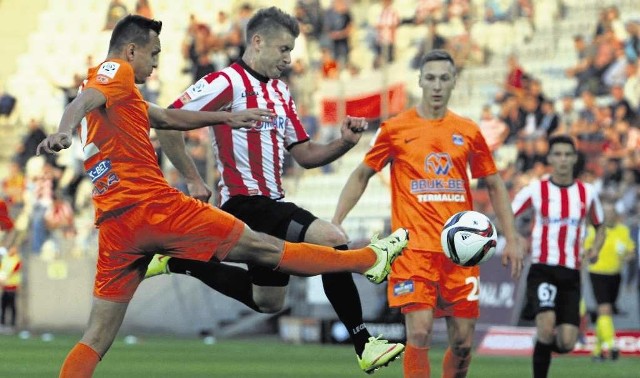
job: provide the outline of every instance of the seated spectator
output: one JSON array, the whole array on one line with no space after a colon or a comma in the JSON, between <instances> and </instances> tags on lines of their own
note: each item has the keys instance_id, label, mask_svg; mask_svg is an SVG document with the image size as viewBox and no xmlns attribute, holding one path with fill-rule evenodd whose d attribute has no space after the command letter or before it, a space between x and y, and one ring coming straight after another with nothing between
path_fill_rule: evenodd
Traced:
<instances>
[{"instance_id":1,"label":"seated spectator","mask_svg":"<svg viewBox=\"0 0 640 378\"><path fill-rule=\"evenodd\" d=\"M542 117L538 129L545 136L549 136L555 133L559 126L560 120L558 115L555 110L554 100L545 99L542 103L541 109Z\"/></svg>"},{"instance_id":2,"label":"seated spectator","mask_svg":"<svg viewBox=\"0 0 640 378\"><path fill-rule=\"evenodd\" d=\"M338 62L341 67L345 66L349 60L350 50L350 38L354 29L353 17L347 3L347 0L333 0L330 8L325 12L324 25L325 34L328 38L334 59Z\"/></svg>"},{"instance_id":3,"label":"seated spectator","mask_svg":"<svg viewBox=\"0 0 640 378\"><path fill-rule=\"evenodd\" d=\"M626 56L630 63L636 63L640 55L640 21L636 20L630 20L625 23L627 37L623 43Z\"/></svg>"},{"instance_id":4,"label":"seated spectator","mask_svg":"<svg viewBox=\"0 0 640 378\"><path fill-rule=\"evenodd\" d=\"M128 14L127 6L120 0L111 0L108 7L105 25L103 30L113 30L113 29L119 20Z\"/></svg>"},{"instance_id":5,"label":"seated spectator","mask_svg":"<svg viewBox=\"0 0 640 378\"><path fill-rule=\"evenodd\" d=\"M558 129L555 131L559 134L570 134L571 127L578 117L578 113L574 106L574 96L567 94L562 97L562 108L559 114L559 119L560 123Z\"/></svg>"},{"instance_id":6,"label":"seated spectator","mask_svg":"<svg viewBox=\"0 0 640 378\"><path fill-rule=\"evenodd\" d=\"M443 19L445 7L443 0L419 0L416 7L414 22L417 26L424 23L430 23L439 21Z\"/></svg>"},{"instance_id":7,"label":"seated spectator","mask_svg":"<svg viewBox=\"0 0 640 378\"><path fill-rule=\"evenodd\" d=\"M613 117L618 120L622 120L632 124L636 122L637 114L632 107L629 101L626 99L623 87L619 85L614 85L611 89L612 102L610 106Z\"/></svg>"},{"instance_id":8,"label":"seated spectator","mask_svg":"<svg viewBox=\"0 0 640 378\"><path fill-rule=\"evenodd\" d=\"M496 151L499 147L503 145L509 134L509 129L505 123L493 114L490 104L483 106L481 117L478 123L481 133L485 139L491 151Z\"/></svg>"}]
</instances>

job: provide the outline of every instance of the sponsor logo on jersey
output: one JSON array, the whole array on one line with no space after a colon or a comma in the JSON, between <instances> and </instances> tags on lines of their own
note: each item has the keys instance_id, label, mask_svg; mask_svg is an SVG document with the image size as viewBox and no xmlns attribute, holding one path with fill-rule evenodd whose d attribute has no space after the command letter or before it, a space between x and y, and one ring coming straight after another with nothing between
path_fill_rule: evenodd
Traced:
<instances>
[{"instance_id":1,"label":"sponsor logo on jersey","mask_svg":"<svg viewBox=\"0 0 640 378\"><path fill-rule=\"evenodd\" d=\"M106 175L110 171L112 167L111 162L108 158L99 162L87 171L87 173L93 184L98 180Z\"/></svg>"},{"instance_id":2,"label":"sponsor logo on jersey","mask_svg":"<svg viewBox=\"0 0 640 378\"><path fill-rule=\"evenodd\" d=\"M466 202L466 195L457 193L465 193L465 184L464 180L457 178L444 178L439 178L415 179L410 182L410 192L416 194L419 202ZM428 154L425 160L424 169L428 175L445 176L448 174L453 166L449 153L439 153L433 152Z\"/></svg>"},{"instance_id":3,"label":"sponsor logo on jersey","mask_svg":"<svg viewBox=\"0 0 640 378\"><path fill-rule=\"evenodd\" d=\"M456 145L462 146L464 144L464 140L462 136L458 134L453 134L452 137L452 142Z\"/></svg>"},{"instance_id":4,"label":"sponsor logo on jersey","mask_svg":"<svg viewBox=\"0 0 640 378\"><path fill-rule=\"evenodd\" d=\"M104 62L100 67L97 73L97 76L101 76L99 75L105 76L112 79L114 78L120 66L120 64L115 62Z\"/></svg>"},{"instance_id":5,"label":"sponsor logo on jersey","mask_svg":"<svg viewBox=\"0 0 640 378\"><path fill-rule=\"evenodd\" d=\"M266 122L264 121L258 123L253 129L256 130L263 131L276 129L279 130L284 130L291 122L288 117L281 116L277 116L271 121Z\"/></svg>"},{"instance_id":6,"label":"sponsor logo on jersey","mask_svg":"<svg viewBox=\"0 0 640 378\"><path fill-rule=\"evenodd\" d=\"M394 296L399 296L409 294L414 292L414 284L413 280L406 280L408 281L403 281L396 284L394 286L393 290Z\"/></svg>"},{"instance_id":7,"label":"sponsor logo on jersey","mask_svg":"<svg viewBox=\"0 0 640 378\"><path fill-rule=\"evenodd\" d=\"M262 96L261 92L256 90L254 91L246 91L241 94L241 97L245 98L246 97L253 97Z\"/></svg>"},{"instance_id":8,"label":"sponsor logo on jersey","mask_svg":"<svg viewBox=\"0 0 640 378\"><path fill-rule=\"evenodd\" d=\"M428 172L432 172L438 175L447 175L449 171L452 166L451 158L448 153L437 153L433 152L426 156L425 163L425 170Z\"/></svg>"}]
</instances>

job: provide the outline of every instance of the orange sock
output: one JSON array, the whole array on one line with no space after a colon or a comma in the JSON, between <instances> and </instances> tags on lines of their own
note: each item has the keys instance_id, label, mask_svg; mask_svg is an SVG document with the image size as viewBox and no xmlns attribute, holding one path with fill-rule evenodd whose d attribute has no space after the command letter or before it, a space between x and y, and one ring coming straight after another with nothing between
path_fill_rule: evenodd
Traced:
<instances>
[{"instance_id":1,"label":"orange sock","mask_svg":"<svg viewBox=\"0 0 640 378\"><path fill-rule=\"evenodd\" d=\"M297 243L285 242L281 260L275 269L287 273L301 275L316 275L326 273L349 271L347 272L363 273L373 265L376 261L377 257L375 253L372 249L367 247L355 250L342 251L329 247L305 243Z\"/></svg>"},{"instance_id":2,"label":"orange sock","mask_svg":"<svg viewBox=\"0 0 640 378\"><path fill-rule=\"evenodd\" d=\"M454 354L449 346L446 351L444 356L443 363L443 378L462 378L466 377L470 363L471 359L471 354L467 355L468 356L462 358Z\"/></svg>"},{"instance_id":3,"label":"orange sock","mask_svg":"<svg viewBox=\"0 0 640 378\"><path fill-rule=\"evenodd\" d=\"M100 355L93 349L87 345L79 342L74 347L67 356L61 368L59 378L91 378L98 363L101 359Z\"/></svg>"},{"instance_id":4,"label":"orange sock","mask_svg":"<svg viewBox=\"0 0 640 378\"><path fill-rule=\"evenodd\" d=\"M430 366L428 354L429 350L429 347L417 347L407 343L405 350L403 368L404 374L404 378L430 378Z\"/></svg>"}]
</instances>

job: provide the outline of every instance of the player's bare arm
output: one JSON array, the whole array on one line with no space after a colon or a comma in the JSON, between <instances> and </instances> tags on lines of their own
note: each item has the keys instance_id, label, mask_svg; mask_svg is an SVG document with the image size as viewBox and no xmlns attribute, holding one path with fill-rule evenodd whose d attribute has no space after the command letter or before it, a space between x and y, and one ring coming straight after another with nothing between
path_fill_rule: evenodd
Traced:
<instances>
[{"instance_id":1,"label":"player's bare arm","mask_svg":"<svg viewBox=\"0 0 640 378\"><path fill-rule=\"evenodd\" d=\"M181 131L169 130L156 130L156 134L160 143L162 150L177 170L182 174L186 181L190 195L195 198L204 202L208 202L212 194L212 192L198 172L193 160L186 150L183 133Z\"/></svg>"},{"instance_id":2,"label":"player's bare arm","mask_svg":"<svg viewBox=\"0 0 640 378\"><path fill-rule=\"evenodd\" d=\"M361 133L367 128L367 123L364 118L347 116L343 122L341 128L341 137L327 144L323 144L310 141L298 144L291 148L290 152L295 160L304 168L316 168L330 163L343 155L357 144L361 137Z\"/></svg>"},{"instance_id":3,"label":"player's bare arm","mask_svg":"<svg viewBox=\"0 0 640 378\"><path fill-rule=\"evenodd\" d=\"M583 259L591 263L595 263L597 260L601 249L604 244L606 237L606 227L604 222L598 225L594 225L595 231L595 236L593 244L589 249L585 251Z\"/></svg>"},{"instance_id":4,"label":"player's bare arm","mask_svg":"<svg viewBox=\"0 0 640 378\"><path fill-rule=\"evenodd\" d=\"M512 278L518 279L523 269L524 250L516 231L514 217L506 187L502 179L498 173L484 177L487 184L489 194L492 205L500 223L501 228L506 240L506 244L504 252L502 256L502 263L506 266L510 261Z\"/></svg>"},{"instance_id":5,"label":"player's bare arm","mask_svg":"<svg viewBox=\"0 0 640 378\"><path fill-rule=\"evenodd\" d=\"M332 219L332 223L340 226L348 214L358 202L365 190L371 177L376 174L376 171L364 163L361 163L350 175L342 190Z\"/></svg>"},{"instance_id":6,"label":"player's bare arm","mask_svg":"<svg viewBox=\"0 0 640 378\"><path fill-rule=\"evenodd\" d=\"M227 125L233 128L251 127L255 127L258 122L265 121L270 121L274 115L272 111L264 109L250 109L237 112L228 112L224 111L210 112L193 111L178 109L166 109L154 104L149 103L148 113L150 118L151 126L156 129L162 129L186 131L214 125Z\"/></svg>"},{"instance_id":7,"label":"player's bare arm","mask_svg":"<svg viewBox=\"0 0 640 378\"><path fill-rule=\"evenodd\" d=\"M105 104L107 99L101 92L95 89L89 88L80 93L66 108L62 116L57 132L49 135L37 146L36 153L38 155L43 151L47 153L54 153L70 147L72 138L71 137L72 131L81 121L87 113Z\"/></svg>"}]
</instances>

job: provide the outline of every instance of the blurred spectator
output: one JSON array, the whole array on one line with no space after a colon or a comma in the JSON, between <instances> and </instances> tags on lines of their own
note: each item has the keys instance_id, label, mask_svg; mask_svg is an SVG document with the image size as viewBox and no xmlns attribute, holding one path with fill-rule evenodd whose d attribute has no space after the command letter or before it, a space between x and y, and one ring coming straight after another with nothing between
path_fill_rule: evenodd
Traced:
<instances>
[{"instance_id":1,"label":"blurred spectator","mask_svg":"<svg viewBox=\"0 0 640 378\"><path fill-rule=\"evenodd\" d=\"M500 113L500 119L508 126L509 132L507 139L505 142L507 144L514 144L516 141L520 127L521 120L519 104L517 98L513 96L508 96L502 103Z\"/></svg>"},{"instance_id":2,"label":"blurred spectator","mask_svg":"<svg viewBox=\"0 0 640 378\"><path fill-rule=\"evenodd\" d=\"M324 29L332 50L333 57L338 63L340 67L344 67L349 60L350 48L350 39L353 29L353 19L346 0L333 0L330 8L325 13L324 24Z\"/></svg>"},{"instance_id":3,"label":"blurred spectator","mask_svg":"<svg viewBox=\"0 0 640 378\"><path fill-rule=\"evenodd\" d=\"M17 313L16 298L21 284L22 276L22 264L18 247L14 245L9 247L6 254L0 257L0 289L2 289L2 295L0 299L0 327L2 332L14 332L17 321ZM9 314L12 320L9 323Z\"/></svg>"},{"instance_id":4,"label":"blurred spectator","mask_svg":"<svg viewBox=\"0 0 640 378\"><path fill-rule=\"evenodd\" d=\"M443 0L419 0L416 7L414 22L415 24L419 24L435 22L442 20L444 15L445 5Z\"/></svg>"},{"instance_id":5,"label":"blurred spectator","mask_svg":"<svg viewBox=\"0 0 640 378\"><path fill-rule=\"evenodd\" d=\"M135 14L148 18L152 19L153 17L153 13L150 5L149 0L137 0L135 6Z\"/></svg>"},{"instance_id":6,"label":"blurred spectator","mask_svg":"<svg viewBox=\"0 0 640 378\"><path fill-rule=\"evenodd\" d=\"M10 161L7 174L5 178L2 182L2 192L4 195L6 200L11 207L18 210L22 205L23 201L23 194L25 187L25 178L22 169L17 161Z\"/></svg>"},{"instance_id":7,"label":"blurred spectator","mask_svg":"<svg viewBox=\"0 0 640 378\"><path fill-rule=\"evenodd\" d=\"M625 27L626 27L627 37L623 43L624 45L625 53L629 61L633 63L637 62L638 58L640 55L640 21L636 20L631 20L626 22Z\"/></svg>"},{"instance_id":8,"label":"blurred spectator","mask_svg":"<svg viewBox=\"0 0 640 378\"><path fill-rule=\"evenodd\" d=\"M438 33L437 28L437 22L431 21L427 23L428 28L428 32L426 36L419 41L418 48L415 55L411 61L411 67L414 69L419 69L421 60L423 55L428 52L435 49L445 49L447 44L447 40L443 36Z\"/></svg>"},{"instance_id":9,"label":"blurred spectator","mask_svg":"<svg viewBox=\"0 0 640 378\"><path fill-rule=\"evenodd\" d=\"M485 4L485 22L490 24L495 22L506 21L511 21L511 17L509 13L510 2L501 0L486 0L484 4Z\"/></svg>"},{"instance_id":10,"label":"blurred spectator","mask_svg":"<svg viewBox=\"0 0 640 378\"><path fill-rule=\"evenodd\" d=\"M159 97L162 84L159 78L157 67L151 74L143 84L139 85L140 92L145 100L152 103L157 103Z\"/></svg>"},{"instance_id":11,"label":"blurred spectator","mask_svg":"<svg viewBox=\"0 0 640 378\"><path fill-rule=\"evenodd\" d=\"M52 203L46 210L44 214L44 221L50 236L59 251L69 252L72 248L73 242L76 232L74 221L74 211L71 204L62 194L59 190L55 190L52 199Z\"/></svg>"},{"instance_id":12,"label":"blurred spectator","mask_svg":"<svg viewBox=\"0 0 640 378\"><path fill-rule=\"evenodd\" d=\"M323 78L331 79L335 79L339 77L338 65L337 61L333 57L331 49L327 47L322 47L321 64L321 72Z\"/></svg>"},{"instance_id":13,"label":"blurred spectator","mask_svg":"<svg viewBox=\"0 0 640 378\"><path fill-rule=\"evenodd\" d=\"M447 49L451 54L456 64L457 71L460 72L466 65L480 65L485 63L485 54L483 50L476 42L473 38L471 31L473 21L469 18L465 18L463 21L463 28L462 32L455 35L450 36L447 45Z\"/></svg>"},{"instance_id":14,"label":"blurred spectator","mask_svg":"<svg viewBox=\"0 0 640 378\"><path fill-rule=\"evenodd\" d=\"M44 132L42 124L37 119L31 119L27 125L28 129L26 135L22 138L21 142L17 147L15 159L23 170L27 161L32 157L36 155L36 150L39 143L46 138L46 133ZM47 155L47 160L52 161L56 158L52 155Z\"/></svg>"},{"instance_id":15,"label":"blurred spectator","mask_svg":"<svg viewBox=\"0 0 640 378\"><path fill-rule=\"evenodd\" d=\"M104 30L113 30L117 22L122 18L128 14L128 10L125 4L120 0L111 0L108 6L106 21L104 28Z\"/></svg>"},{"instance_id":16,"label":"blurred spectator","mask_svg":"<svg viewBox=\"0 0 640 378\"><path fill-rule=\"evenodd\" d=\"M294 13L296 18L300 24L301 33L306 37L311 63L315 63L319 59L320 49L320 44L323 34L323 23L324 13L319 0L297 0Z\"/></svg>"},{"instance_id":17,"label":"blurred spectator","mask_svg":"<svg viewBox=\"0 0 640 378\"><path fill-rule=\"evenodd\" d=\"M610 88L614 86L623 86L627 79L627 69L628 61L622 44L617 43L613 49L614 58L603 73L602 78L602 83L606 88Z\"/></svg>"},{"instance_id":18,"label":"blurred spectator","mask_svg":"<svg viewBox=\"0 0 640 378\"><path fill-rule=\"evenodd\" d=\"M375 26L376 30L375 55L374 62L374 68L377 68L383 65L383 63L389 63L394 61L395 55L395 45L396 31L400 23L399 15L393 6L393 0L382 0L382 9Z\"/></svg>"},{"instance_id":19,"label":"blurred spectator","mask_svg":"<svg viewBox=\"0 0 640 378\"><path fill-rule=\"evenodd\" d=\"M549 136L555 133L559 126L560 122L560 118L555 109L554 101L546 99L542 102L541 110L542 116L538 130L546 136Z\"/></svg>"},{"instance_id":20,"label":"blurred spectator","mask_svg":"<svg viewBox=\"0 0 640 378\"><path fill-rule=\"evenodd\" d=\"M505 123L494 115L491 108L491 105L484 105L482 109L482 113L478 123L481 133L485 139L491 151L494 151L504 144L505 141L509 134L509 129Z\"/></svg>"},{"instance_id":21,"label":"blurred spectator","mask_svg":"<svg viewBox=\"0 0 640 378\"><path fill-rule=\"evenodd\" d=\"M237 59L241 58L244 53L246 46L247 41L246 34L246 27L249 20L253 14L253 6L249 3L243 3L240 7L237 14L237 18L233 25L233 31L230 35L229 41L232 45L237 47L238 56L234 57L232 56L229 58L233 61Z\"/></svg>"},{"instance_id":22,"label":"blurred spectator","mask_svg":"<svg viewBox=\"0 0 640 378\"><path fill-rule=\"evenodd\" d=\"M637 115L630 103L626 98L623 87L619 85L614 85L611 89L612 102L610 106L613 117L618 120L622 120L627 122L631 124L634 124L637 118Z\"/></svg>"},{"instance_id":23,"label":"blurred spectator","mask_svg":"<svg viewBox=\"0 0 640 378\"><path fill-rule=\"evenodd\" d=\"M502 86L502 90L496 95L496 101L501 102L509 96L513 96L520 98L524 95L525 87L525 72L519 62L517 54L510 54L507 60L508 70L507 76Z\"/></svg>"},{"instance_id":24,"label":"blurred spectator","mask_svg":"<svg viewBox=\"0 0 640 378\"><path fill-rule=\"evenodd\" d=\"M637 67L640 65L640 61L636 61L635 63L630 63L627 67L627 75L628 79L624 85L624 95L628 100L633 109L640 113L640 71Z\"/></svg>"},{"instance_id":25,"label":"blurred spectator","mask_svg":"<svg viewBox=\"0 0 640 378\"><path fill-rule=\"evenodd\" d=\"M582 35L576 35L574 38L574 47L577 57L577 64L565 70L566 77L576 78L577 84L574 93L577 97L583 90L587 89L590 74L589 69L595 54L595 47L587 42Z\"/></svg>"},{"instance_id":26,"label":"blurred spectator","mask_svg":"<svg viewBox=\"0 0 640 378\"><path fill-rule=\"evenodd\" d=\"M2 233L2 237L0 240L0 252L5 252L6 254L6 249L14 244L15 240L15 228L13 220L9 212L9 208L6 202L0 197L0 230ZM1 261L2 256L0 256Z\"/></svg>"},{"instance_id":27,"label":"blurred spectator","mask_svg":"<svg viewBox=\"0 0 640 378\"><path fill-rule=\"evenodd\" d=\"M522 100L518 129L518 134L522 137L536 137L540 132L540 122L542 118L542 114L539 110L539 101L537 97L532 95L528 95Z\"/></svg>"},{"instance_id":28,"label":"blurred spectator","mask_svg":"<svg viewBox=\"0 0 640 378\"><path fill-rule=\"evenodd\" d=\"M566 93L562 98L562 103L561 110L559 114L559 118L560 122L559 127L557 130L557 133L562 134L570 134L571 127L578 118L578 113L574 106L574 97Z\"/></svg>"},{"instance_id":29,"label":"blurred spectator","mask_svg":"<svg viewBox=\"0 0 640 378\"><path fill-rule=\"evenodd\" d=\"M12 95L6 91L3 85L0 90L1 90L0 95L0 120L9 118L13 112L15 108L16 102L16 98Z\"/></svg>"},{"instance_id":30,"label":"blurred spectator","mask_svg":"<svg viewBox=\"0 0 640 378\"><path fill-rule=\"evenodd\" d=\"M183 43L182 47L183 57L188 60L193 82L195 82L205 75L216 70L209 57L213 40L210 28L206 24L197 22L189 27L187 37Z\"/></svg>"},{"instance_id":31,"label":"blurred spectator","mask_svg":"<svg viewBox=\"0 0 640 378\"><path fill-rule=\"evenodd\" d=\"M536 145L536 139L532 137L527 138L520 138L517 143L518 149L518 153L515 164L517 171L525 173L533 170L537 163L546 164L546 154L540 152L543 150ZM546 143L546 139L542 142Z\"/></svg>"},{"instance_id":32,"label":"blurred spectator","mask_svg":"<svg viewBox=\"0 0 640 378\"><path fill-rule=\"evenodd\" d=\"M615 4L607 8L607 15L609 27L613 33L614 37L617 42L622 42L627 39L627 33L624 22L620 18L620 13L618 8Z\"/></svg>"},{"instance_id":33,"label":"blurred spectator","mask_svg":"<svg viewBox=\"0 0 640 378\"><path fill-rule=\"evenodd\" d=\"M238 56L238 47L233 45L230 40L233 32L233 25L232 21L227 13L223 11L219 11L217 14L216 20L211 26L211 32L213 37L212 46L212 61L215 67L225 67L231 63L230 56Z\"/></svg>"}]
</instances>

